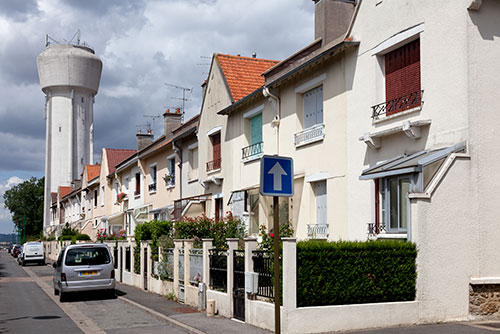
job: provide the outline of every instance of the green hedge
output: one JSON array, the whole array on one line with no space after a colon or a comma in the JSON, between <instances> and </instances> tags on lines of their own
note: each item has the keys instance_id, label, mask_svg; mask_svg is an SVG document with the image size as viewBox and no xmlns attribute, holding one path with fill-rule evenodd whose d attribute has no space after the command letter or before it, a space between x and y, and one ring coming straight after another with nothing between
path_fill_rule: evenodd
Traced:
<instances>
[{"instance_id":1,"label":"green hedge","mask_svg":"<svg viewBox=\"0 0 500 334\"><path fill-rule=\"evenodd\" d=\"M414 300L416 289L416 260L417 250L414 243L397 241L337 242L313 241L302 241L297 243L297 303L299 307L385 302Z\"/></svg>"},{"instance_id":2,"label":"green hedge","mask_svg":"<svg viewBox=\"0 0 500 334\"><path fill-rule=\"evenodd\" d=\"M78 235L74 236L74 240L81 241L86 241L91 240L90 236L86 234L76 234Z\"/></svg>"}]
</instances>

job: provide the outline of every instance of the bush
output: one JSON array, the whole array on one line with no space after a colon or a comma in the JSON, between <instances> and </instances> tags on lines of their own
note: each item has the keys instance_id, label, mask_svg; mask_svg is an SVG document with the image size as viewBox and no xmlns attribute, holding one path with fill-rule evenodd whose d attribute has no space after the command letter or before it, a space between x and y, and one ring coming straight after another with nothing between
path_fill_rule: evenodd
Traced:
<instances>
[{"instance_id":1,"label":"bush","mask_svg":"<svg viewBox=\"0 0 500 334\"><path fill-rule=\"evenodd\" d=\"M65 241L72 240L73 236L71 235L62 235L57 239L60 241Z\"/></svg>"},{"instance_id":2,"label":"bush","mask_svg":"<svg viewBox=\"0 0 500 334\"><path fill-rule=\"evenodd\" d=\"M78 230L76 229L71 228L68 223L66 223L64 228L62 229L61 234L63 236L76 236L78 234ZM68 240L70 240L69 238Z\"/></svg>"},{"instance_id":3,"label":"bush","mask_svg":"<svg viewBox=\"0 0 500 334\"><path fill-rule=\"evenodd\" d=\"M409 242L389 241L348 242L342 241L336 242L318 241L313 240L297 242L297 302L299 307L312 306L404 301L414 300L416 288L416 261L417 250L415 244Z\"/></svg>"},{"instance_id":4,"label":"bush","mask_svg":"<svg viewBox=\"0 0 500 334\"><path fill-rule=\"evenodd\" d=\"M86 234L77 234L74 238L75 240L80 241L87 241L91 240L90 236Z\"/></svg>"},{"instance_id":5,"label":"bush","mask_svg":"<svg viewBox=\"0 0 500 334\"><path fill-rule=\"evenodd\" d=\"M168 221L157 221L153 220L153 221L142 223L144 224L137 225L134 231L134 235L136 243L136 249L140 249L140 242L142 241L151 240L151 247L153 259L156 261L158 260L158 244L160 237L165 236L170 236L172 233L172 229L173 223ZM140 259L140 255L135 255L136 259Z\"/></svg>"}]
</instances>

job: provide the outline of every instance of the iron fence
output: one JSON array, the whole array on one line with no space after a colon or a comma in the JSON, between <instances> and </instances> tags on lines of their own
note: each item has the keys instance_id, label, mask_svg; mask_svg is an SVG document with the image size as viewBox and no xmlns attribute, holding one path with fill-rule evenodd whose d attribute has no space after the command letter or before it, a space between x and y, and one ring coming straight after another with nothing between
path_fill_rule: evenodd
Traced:
<instances>
[{"instance_id":1,"label":"iron fence","mask_svg":"<svg viewBox=\"0 0 500 334\"><path fill-rule=\"evenodd\" d=\"M199 249L193 248L194 249L190 249L189 254L190 279L190 283L197 286L200 282L202 282L203 277L202 272L203 274L203 249Z\"/></svg>"},{"instance_id":2,"label":"iron fence","mask_svg":"<svg viewBox=\"0 0 500 334\"><path fill-rule=\"evenodd\" d=\"M242 149L242 159L246 159L259 155L263 152L263 142L259 142L243 148Z\"/></svg>"},{"instance_id":3,"label":"iron fence","mask_svg":"<svg viewBox=\"0 0 500 334\"><path fill-rule=\"evenodd\" d=\"M129 272L131 271L131 252L130 247L126 247L125 250L125 270Z\"/></svg>"},{"instance_id":4,"label":"iron fence","mask_svg":"<svg viewBox=\"0 0 500 334\"><path fill-rule=\"evenodd\" d=\"M253 271L258 273L258 286L257 295L260 296L270 298L274 298L273 279L274 274L273 273L274 268L273 265L273 253L269 251L259 251L257 250L252 252L253 266Z\"/></svg>"},{"instance_id":5,"label":"iron fence","mask_svg":"<svg viewBox=\"0 0 500 334\"><path fill-rule=\"evenodd\" d=\"M173 280L174 276L174 248L165 248L163 251L163 258L159 266L159 275L162 280Z\"/></svg>"},{"instance_id":6,"label":"iron fence","mask_svg":"<svg viewBox=\"0 0 500 334\"><path fill-rule=\"evenodd\" d=\"M221 167L221 158L219 158L212 161L207 162L206 165L206 171L208 172L214 170L220 169Z\"/></svg>"},{"instance_id":7,"label":"iron fence","mask_svg":"<svg viewBox=\"0 0 500 334\"><path fill-rule=\"evenodd\" d=\"M211 289L216 290L227 292L227 260L228 256L227 251L219 249L210 249L209 252L210 278L209 285Z\"/></svg>"}]
</instances>

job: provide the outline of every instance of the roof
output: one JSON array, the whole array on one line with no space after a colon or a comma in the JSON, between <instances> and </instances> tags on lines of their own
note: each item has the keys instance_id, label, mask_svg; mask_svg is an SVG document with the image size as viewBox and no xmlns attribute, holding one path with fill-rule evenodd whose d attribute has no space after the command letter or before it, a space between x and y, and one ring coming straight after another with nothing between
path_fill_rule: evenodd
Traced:
<instances>
[{"instance_id":1,"label":"roof","mask_svg":"<svg viewBox=\"0 0 500 334\"><path fill-rule=\"evenodd\" d=\"M125 160L129 157L137 152L136 150L126 149L112 149L106 148L107 155L108 169L108 173L110 174L114 173L116 169L116 165ZM91 179L90 176L89 179Z\"/></svg>"},{"instance_id":2,"label":"roof","mask_svg":"<svg viewBox=\"0 0 500 334\"><path fill-rule=\"evenodd\" d=\"M100 165L98 164L94 165L86 165L85 167L87 170L87 176L88 180L91 180L99 176L100 172Z\"/></svg>"},{"instance_id":3,"label":"roof","mask_svg":"<svg viewBox=\"0 0 500 334\"><path fill-rule=\"evenodd\" d=\"M232 97L233 103L237 101L251 93L260 87L264 85L265 81L262 73L278 63L278 61L248 57L236 56L221 54L215 54L215 58L222 70Z\"/></svg>"},{"instance_id":4,"label":"roof","mask_svg":"<svg viewBox=\"0 0 500 334\"><path fill-rule=\"evenodd\" d=\"M71 192L71 187L69 186L60 186L59 189L60 197L61 199L67 195Z\"/></svg>"}]
</instances>

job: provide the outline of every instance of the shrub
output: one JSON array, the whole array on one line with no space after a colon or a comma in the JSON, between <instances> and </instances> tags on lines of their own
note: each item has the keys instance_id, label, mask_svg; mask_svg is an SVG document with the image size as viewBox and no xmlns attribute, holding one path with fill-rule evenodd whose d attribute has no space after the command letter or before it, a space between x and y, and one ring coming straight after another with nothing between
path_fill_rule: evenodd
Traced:
<instances>
[{"instance_id":1,"label":"shrub","mask_svg":"<svg viewBox=\"0 0 500 334\"><path fill-rule=\"evenodd\" d=\"M78 230L76 229L71 228L68 223L66 223L64 228L62 229L61 234L63 236L74 236L78 234ZM68 240L70 240L69 238Z\"/></svg>"},{"instance_id":2,"label":"shrub","mask_svg":"<svg viewBox=\"0 0 500 334\"><path fill-rule=\"evenodd\" d=\"M313 240L297 242L297 301L299 307L312 306L401 301L414 300L416 288L416 261L417 250L414 243L397 241L337 242L318 241Z\"/></svg>"},{"instance_id":3,"label":"shrub","mask_svg":"<svg viewBox=\"0 0 500 334\"><path fill-rule=\"evenodd\" d=\"M74 238L76 239L74 240L81 241L87 241L91 240L90 236L86 234L77 234Z\"/></svg>"},{"instance_id":4,"label":"shrub","mask_svg":"<svg viewBox=\"0 0 500 334\"><path fill-rule=\"evenodd\" d=\"M136 243L136 249L140 249L140 242L142 241L151 240L151 246L153 259L156 261L158 260L158 244L160 237L165 236L171 236L173 223L168 221L157 221L153 220L153 221L142 223L144 224L137 225L134 231L134 235ZM135 257L140 259L140 255Z\"/></svg>"}]
</instances>

